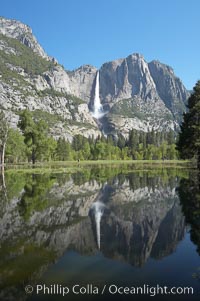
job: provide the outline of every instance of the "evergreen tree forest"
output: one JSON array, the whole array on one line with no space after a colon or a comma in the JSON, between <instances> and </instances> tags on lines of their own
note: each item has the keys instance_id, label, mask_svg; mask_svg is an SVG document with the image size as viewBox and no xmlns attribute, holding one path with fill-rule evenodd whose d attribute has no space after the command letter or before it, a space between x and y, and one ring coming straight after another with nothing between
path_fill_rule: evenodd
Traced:
<instances>
[{"instance_id":1,"label":"evergreen tree forest","mask_svg":"<svg viewBox=\"0 0 200 301\"><path fill-rule=\"evenodd\" d=\"M35 118L31 112L27 110L23 110L20 114L18 125L18 129L9 129L8 133L5 156L5 162L9 163L32 162L33 164L37 162L63 161L98 160L172 160L178 158L175 142L175 135L173 131L165 132L157 132L151 131L147 133L131 129L127 138L124 138L120 133L116 137L111 135L105 136L100 136L96 138L91 137L87 138L80 135L75 135L71 143L63 138L56 140L48 134L49 132L48 124L44 120Z\"/></svg>"},{"instance_id":2,"label":"evergreen tree forest","mask_svg":"<svg viewBox=\"0 0 200 301\"><path fill-rule=\"evenodd\" d=\"M197 81L192 93L188 100L188 110L183 116L183 120L177 143L177 148L180 154L180 157L184 159L188 158L190 159L195 158L197 165L197 166L200 171L200 81Z\"/></svg>"}]
</instances>

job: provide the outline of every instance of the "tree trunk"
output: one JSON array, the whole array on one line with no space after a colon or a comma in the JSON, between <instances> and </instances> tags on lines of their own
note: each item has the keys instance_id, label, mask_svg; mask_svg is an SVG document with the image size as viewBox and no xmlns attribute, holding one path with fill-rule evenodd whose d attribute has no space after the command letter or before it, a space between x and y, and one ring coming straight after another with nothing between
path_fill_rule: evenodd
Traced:
<instances>
[{"instance_id":1,"label":"tree trunk","mask_svg":"<svg viewBox=\"0 0 200 301\"><path fill-rule=\"evenodd\" d=\"M200 149L199 147L197 154L197 177L199 190L200 192Z\"/></svg>"},{"instance_id":2,"label":"tree trunk","mask_svg":"<svg viewBox=\"0 0 200 301\"><path fill-rule=\"evenodd\" d=\"M6 188L5 179L4 166L3 164L2 167L1 171L2 181L2 185L5 190Z\"/></svg>"},{"instance_id":3,"label":"tree trunk","mask_svg":"<svg viewBox=\"0 0 200 301\"><path fill-rule=\"evenodd\" d=\"M6 201L8 200L7 191L5 177L4 169L4 165L3 164L0 168L0 184L1 188L4 193L4 196Z\"/></svg>"},{"instance_id":4,"label":"tree trunk","mask_svg":"<svg viewBox=\"0 0 200 301\"><path fill-rule=\"evenodd\" d=\"M6 143L5 141L2 147L1 159L2 167L4 166L5 162L5 153Z\"/></svg>"},{"instance_id":5,"label":"tree trunk","mask_svg":"<svg viewBox=\"0 0 200 301\"><path fill-rule=\"evenodd\" d=\"M200 150L199 148L197 155L197 168L200 173Z\"/></svg>"},{"instance_id":6,"label":"tree trunk","mask_svg":"<svg viewBox=\"0 0 200 301\"><path fill-rule=\"evenodd\" d=\"M32 164L34 165L36 161L34 149L32 152L32 158L31 156L32 160Z\"/></svg>"},{"instance_id":7,"label":"tree trunk","mask_svg":"<svg viewBox=\"0 0 200 301\"><path fill-rule=\"evenodd\" d=\"M34 165L36 161L36 155L35 140L35 136L32 132L32 155L31 153L32 164Z\"/></svg>"}]
</instances>

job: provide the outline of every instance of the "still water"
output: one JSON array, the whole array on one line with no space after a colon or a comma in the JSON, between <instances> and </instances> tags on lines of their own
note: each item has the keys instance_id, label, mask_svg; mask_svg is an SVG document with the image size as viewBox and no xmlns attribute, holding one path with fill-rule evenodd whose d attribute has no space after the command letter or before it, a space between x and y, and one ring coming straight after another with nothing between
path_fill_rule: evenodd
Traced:
<instances>
[{"instance_id":1,"label":"still water","mask_svg":"<svg viewBox=\"0 0 200 301\"><path fill-rule=\"evenodd\" d=\"M5 175L5 179L1 178L0 199L0 300L25 300L29 301L52 300L168 300L198 300L200 291L200 187L197 174L193 171L186 170L182 168L162 168L150 169L146 167L128 166L117 167L111 166L91 167L87 166L76 171L33 172L8 171ZM170 290L174 287L181 293L185 286L193 289L193 293L172 294ZM138 293L133 293L140 286ZM165 286L168 293L163 292Z\"/></svg>"}]
</instances>

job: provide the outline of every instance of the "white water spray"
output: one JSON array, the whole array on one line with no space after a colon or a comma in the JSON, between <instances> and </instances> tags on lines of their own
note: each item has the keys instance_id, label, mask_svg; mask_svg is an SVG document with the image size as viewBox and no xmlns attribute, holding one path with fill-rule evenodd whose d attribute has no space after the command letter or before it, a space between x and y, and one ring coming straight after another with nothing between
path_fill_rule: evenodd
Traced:
<instances>
[{"instance_id":1,"label":"white water spray","mask_svg":"<svg viewBox=\"0 0 200 301\"><path fill-rule=\"evenodd\" d=\"M93 111L92 113L93 117L97 119L101 118L104 114L102 105L101 104L99 92L99 71L97 71L96 79L95 90L95 95L93 107Z\"/></svg>"},{"instance_id":2,"label":"white water spray","mask_svg":"<svg viewBox=\"0 0 200 301\"><path fill-rule=\"evenodd\" d=\"M94 203L93 204L91 208L93 211L95 219L96 227L97 243L99 249L100 249L101 237L100 225L102 216L104 212L105 206L102 202L98 201Z\"/></svg>"}]
</instances>

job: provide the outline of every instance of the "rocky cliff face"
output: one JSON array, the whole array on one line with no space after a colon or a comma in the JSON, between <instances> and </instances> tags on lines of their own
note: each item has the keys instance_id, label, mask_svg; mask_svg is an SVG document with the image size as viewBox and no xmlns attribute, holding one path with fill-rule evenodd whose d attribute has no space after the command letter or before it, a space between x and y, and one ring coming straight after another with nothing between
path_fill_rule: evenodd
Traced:
<instances>
[{"instance_id":1,"label":"rocky cliff face","mask_svg":"<svg viewBox=\"0 0 200 301\"><path fill-rule=\"evenodd\" d=\"M71 92L72 94L77 96L84 100L89 104L94 98L94 91L95 81L97 70L96 68L90 65L85 65L73 71L68 73L70 80L70 84Z\"/></svg>"},{"instance_id":2,"label":"rocky cliff face","mask_svg":"<svg viewBox=\"0 0 200 301\"><path fill-rule=\"evenodd\" d=\"M70 141L75 134L81 134L87 137L92 135L95 137L101 134L95 121L90 114L87 103L81 99L72 95L72 86L73 76L70 78L68 73L53 59L49 58L32 34L31 28L17 21L0 18L0 107L7 112L11 112L9 120L12 126L16 126L18 120L18 116L17 112L24 109L28 109L32 111L38 110L47 114L50 122L53 121L51 128L51 134L56 138L61 136ZM78 95L82 93L75 93Z\"/></svg>"},{"instance_id":3,"label":"rocky cliff face","mask_svg":"<svg viewBox=\"0 0 200 301\"><path fill-rule=\"evenodd\" d=\"M100 68L100 92L103 102L114 103L120 100L136 97L146 101L157 100L162 100L167 107L172 110L177 105L172 102L176 100L180 102L183 107L186 102L189 94L178 77L176 77L172 68L157 61L154 61L147 63L142 55L136 53L131 55L124 59L121 59L106 63Z\"/></svg>"},{"instance_id":4,"label":"rocky cliff face","mask_svg":"<svg viewBox=\"0 0 200 301\"><path fill-rule=\"evenodd\" d=\"M133 54L124 59L117 60L112 62L106 63L101 67L100 72L100 80L101 84L100 88L100 92L103 100L109 102L114 103L118 100L124 99L128 99L136 95L142 99L149 100L159 98L156 89L155 84L152 78L147 64L142 55L138 54Z\"/></svg>"},{"instance_id":5,"label":"rocky cliff face","mask_svg":"<svg viewBox=\"0 0 200 301\"><path fill-rule=\"evenodd\" d=\"M180 79L176 77L174 73L172 68L159 62L160 61L153 61L148 64L150 72L151 75L155 83L157 92L159 96L163 101L165 105L172 113L176 119L180 121L180 117L183 112L185 109L185 105L187 104L187 100L189 96L189 93L185 88L182 83Z\"/></svg>"},{"instance_id":6,"label":"rocky cliff face","mask_svg":"<svg viewBox=\"0 0 200 301\"><path fill-rule=\"evenodd\" d=\"M0 81L0 104L1 108L12 112L12 123L16 124L17 118L16 111L26 108L30 110L38 109L53 114L59 115L62 120L58 123L59 130L55 134L56 138L61 135L70 140L74 134L80 133L88 137L92 135L96 136L100 134L96 121L90 114L90 110L93 106L97 69L89 65L85 65L73 71L67 71L54 59L49 57L37 41L29 27L18 21L0 18L0 70L1 74ZM171 68L157 61L147 63L141 54L133 54L125 58L103 64L99 71L100 77L100 98L106 113L103 119L98 123L105 132L115 134L119 132L126 136L131 128L145 131L154 130L159 131L172 129L177 130L189 94L179 79L174 74Z\"/></svg>"},{"instance_id":7,"label":"rocky cliff face","mask_svg":"<svg viewBox=\"0 0 200 301\"><path fill-rule=\"evenodd\" d=\"M7 36L7 37L14 38L18 40L25 45L31 49L36 53L44 58L49 59L50 59L43 49L39 44L34 36L33 37L32 31L30 27L16 20L7 19L0 17L0 33Z\"/></svg>"},{"instance_id":8,"label":"rocky cliff face","mask_svg":"<svg viewBox=\"0 0 200 301\"><path fill-rule=\"evenodd\" d=\"M157 131L166 130L170 129L175 130L179 127L178 124L181 120L189 94L179 79L174 74L172 69L166 65L162 64L157 61L147 63L142 55L138 54L132 54L126 58L107 63L102 66L100 70L100 93L102 102L111 108L107 117L109 122L116 131L123 132L126 136L130 128L146 131L153 129Z\"/></svg>"}]
</instances>

